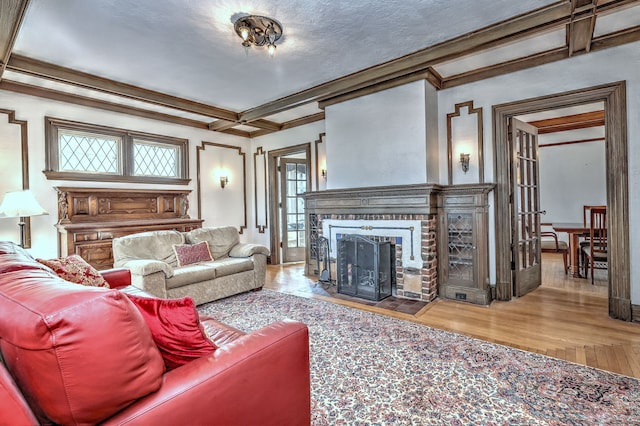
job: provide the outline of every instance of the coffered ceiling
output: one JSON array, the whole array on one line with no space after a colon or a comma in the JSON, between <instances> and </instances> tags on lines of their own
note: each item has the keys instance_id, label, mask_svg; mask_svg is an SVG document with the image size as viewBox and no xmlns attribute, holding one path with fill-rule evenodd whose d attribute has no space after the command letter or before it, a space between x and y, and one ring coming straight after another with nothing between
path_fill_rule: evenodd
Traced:
<instances>
[{"instance_id":1,"label":"coffered ceiling","mask_svg":"<svg viewBox=\"0 0 640 426\"><path fill-rule=\"evenodd\" d=\"M249 137L253 137L324 119L323 108L330 104L424 78L438 90L630 42L640 40L640 0L526 0L393 0L379 1L293 0L281 3L271 0L32 0L3 0L0 4L0 89L19 92ZM245 14L267 15L280 21L285 32L272 59L263 48L252 48L245 53L233 28L234 19Z\"/></svg>"}]
</instances>

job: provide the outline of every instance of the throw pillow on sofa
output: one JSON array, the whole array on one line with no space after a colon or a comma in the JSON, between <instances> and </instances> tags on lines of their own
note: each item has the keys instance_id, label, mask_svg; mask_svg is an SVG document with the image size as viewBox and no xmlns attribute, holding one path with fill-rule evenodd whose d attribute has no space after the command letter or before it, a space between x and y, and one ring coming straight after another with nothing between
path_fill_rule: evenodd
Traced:
<instances>
[{"instance_id":1,"label":"throw pillow on sofa","mask_svg":"<svg viewBox=\"0 0 640 426\"><path fill-rule=\"evenodd\" d=\"M164 360L168 370L174 369L191 361L214 352L218 347L206 337L193 300L189 297L178 299L160 299L136 296L130 294L126 294L129 298L140 311Z\"/></svg>"},{"instance_id":2,"label":"throw pillow on sofa","mask_svg":"<svg viewBox=\"0 0 640 426\"><path fill-rule=\"evenodd\" d=\"M213 259L207 241L203 241L196 244L189 244L173 245L173 249L176 255L178 266L184 266L190 264L207 261L212 261Z\"/></svg>"},{"instance_id":3,"label":"throw pillow on sofa","mask_svg":"<svg viewBox=\"0 0 640 426\"><path fill-rule=\"evenodd\" d=\"M38 258L36 260L40 263L50 268L61 278L67 281L88 286L101 287L110 288L109 284L95 268L86 262L83 258L76 254L72 254L64 258L47 260Z\"/></svg>"}]
</instances>

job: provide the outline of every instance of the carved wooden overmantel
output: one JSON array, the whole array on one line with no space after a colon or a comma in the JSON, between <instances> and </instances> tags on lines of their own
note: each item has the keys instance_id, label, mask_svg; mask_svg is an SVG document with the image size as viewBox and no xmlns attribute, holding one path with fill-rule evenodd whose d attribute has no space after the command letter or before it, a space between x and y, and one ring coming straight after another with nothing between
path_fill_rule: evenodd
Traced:
<instances>
[{"instance_id":1,"label":"carved wooden overmantel","mask_svg":"<svg viewBox=\"0 0 640 426\"><path fill-rule=\"evenodd\" d=\"M187 231L201 227L203 220L190 218L188 212L189 207L188 198L190 190L161 190L57 187L58 201L58 231L59 255L78 254L99 270L113 267L112 239L131 234L155 230L170 230Z\"/></svg>"}]
</instances>

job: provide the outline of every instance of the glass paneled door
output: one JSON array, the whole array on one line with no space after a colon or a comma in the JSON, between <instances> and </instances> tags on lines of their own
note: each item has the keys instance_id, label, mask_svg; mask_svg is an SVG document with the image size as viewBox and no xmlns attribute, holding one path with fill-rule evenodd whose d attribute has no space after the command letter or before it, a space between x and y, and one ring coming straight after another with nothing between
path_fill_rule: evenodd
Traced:
<instances>
[{"instance_id":1,"label":"glass paneled door","mask_svg":"<svg viewBox=\"0 0 640 426\"><path fill-rule=\"evenodd\" d=\"M306 229L304 199L299 196L307 191L308 174L307 172L306 159L282 158L280 167L282 188L281 192L282 196L282 227L283 233L282 246L283 262L293 262L304 261L305 257L305 253Z\"/></svg>"},{"instance_id":2,"label":"glass paneled door","mask_svg":"<svg viewBox=\"0 0 640 426\"><path fill-rule=\"evenodd\" d=\"M538 135L537 128L527 123L511 118L511 138L513 159L512 164L512 189L513 199L512 203L513 255L514 285L514 296L519 297L533 290L541 285L540 208L539 185L538 148Z\"/></svg>"}]
</instances>

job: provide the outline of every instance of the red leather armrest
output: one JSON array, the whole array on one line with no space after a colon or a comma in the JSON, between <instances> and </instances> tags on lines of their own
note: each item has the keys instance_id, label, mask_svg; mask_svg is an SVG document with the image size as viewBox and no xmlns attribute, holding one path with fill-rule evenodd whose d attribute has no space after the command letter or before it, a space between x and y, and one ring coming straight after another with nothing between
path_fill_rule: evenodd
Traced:
<instances>
[{"instance_id":1,"label":"red leather armrest","mask_svg":"<svg viewBox=\"0 0 640 426\"><path fill-rule=\"evenodd\" d=\"M200 358L165 374L160 390L136 402L105 422L105 424L148 424L161 425L184 424L229 425L310 425L310 387L308 330L305 324L291 321L284 321L275 323L240 338L216 350L212 355Z\"/></svg>"},{"instance_id":2,"label":"red leather armrest","mask_svg":"<svg viewBox=\"0 0 640 426\"><path fill-rule=\"evenodd\" d=\"M109 284L110 288L116 288L125 287L131 284L131 274L129 269L123 268L113 268L108 270L99 271L100 273Z\"/></svg>"}]
</instances>

